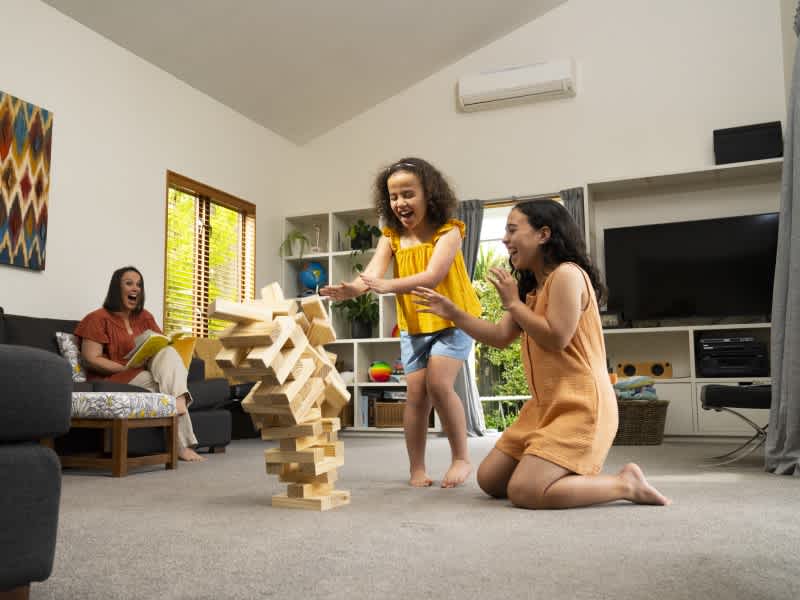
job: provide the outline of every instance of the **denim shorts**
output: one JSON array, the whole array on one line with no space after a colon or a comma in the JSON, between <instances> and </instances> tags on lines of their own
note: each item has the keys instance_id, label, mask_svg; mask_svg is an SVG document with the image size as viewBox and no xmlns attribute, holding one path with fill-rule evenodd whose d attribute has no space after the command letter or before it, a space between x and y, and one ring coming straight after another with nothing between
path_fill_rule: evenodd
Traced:
<instances>
[{"instance_id":1,"label":"denim shorts","mask_svg":"<svg viewBox=\"0 0 800 600\"><path fill-rule=\"evenodd\" d=\"M401 331L400 337L401 357L406 375L415 371L426 368L430 355L444 356L460 360L465 360L469 357L472 347L473 339L460 329L456 328L449 328L430 334L411 335Z\"/></svg>"}]
</instances>

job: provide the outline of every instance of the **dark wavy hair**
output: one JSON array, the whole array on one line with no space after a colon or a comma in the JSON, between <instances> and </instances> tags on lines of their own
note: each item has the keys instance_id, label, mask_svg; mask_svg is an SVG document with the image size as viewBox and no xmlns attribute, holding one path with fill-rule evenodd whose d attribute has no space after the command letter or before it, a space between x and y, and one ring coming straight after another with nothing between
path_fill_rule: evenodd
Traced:
<instances>
[{"instance_id":1,"label":"dark wavy hair","mask_svg":"<svg viewBox=\"0 0 800 600\"><path fill-rule=\"evenodd\" d=\"M116 270L112 275L103 307L110 312L117 312L121 311L123 307L121 289L121 281L124 274L131 271L137 273L141 279L141 292L137 300L137 304L133 311L133 314L140 314L144 307L145 293L144 280L142 274L136 267L130 266L126 266Z\"/></svg>"},{"instance_id":2,"label":"dark wavy hair","mask_svg":"<svg viewBox=\"0 0 800 600\"><path fill-rule=\"evenodd\" d=\"M457 206L457 200L448 182L442 173L425 160L413 157L407 157L399 160L380 171L375 180L373 194L375 206L378 214L383 220L385 225L398 232L402 232L404 227L392 210L390 204L387 183L389 177L394 173L400 171L405 171L415 174L420 181L427 203L426 218L437 227L447 222L454 214Z\"/></svg>"},{"instance_id":3,"label":"dark wavy hair","mask_svg":"<svg viewBox=\"0 0 800 600\"><path fill-rule=\"evenodd\" d=\"M599 303L605 297L606 289L600 279L598 271L589 258L583 234L565 207L559 202L549 199L537 199L522 202L514 206L514 210L518 210L526 216L530 225L537 230L545 226L549 227L551 234L549 239L542 247L545 267L551 270L566 262L573 262L582 268L588 275ZM524 302L527 294L537 288L538 283L532 271L517 271L512 267L512 273L517 277L519 297Z\"/></svg>"}]
</instances>

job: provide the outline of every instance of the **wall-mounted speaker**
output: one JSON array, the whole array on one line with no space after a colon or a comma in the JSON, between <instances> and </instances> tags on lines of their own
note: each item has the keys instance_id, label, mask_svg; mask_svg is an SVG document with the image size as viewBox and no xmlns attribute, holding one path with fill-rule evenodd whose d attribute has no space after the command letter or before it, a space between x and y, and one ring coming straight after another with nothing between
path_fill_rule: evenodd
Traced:
<instances>
[{"instance_id":1,"label":"wall-mounted speaker","mask_svg":"<svg viewBox=\"0 0 800 600\"><path fill-rule=\"evenodd\" d=\"M654 378L671 378L673 373L671 363L663 361L646 361L642 362L622 362L617 364L616 369L616 373L620 376L624 377L643 376L650 376Z\"/></svg>"}]
</instances>

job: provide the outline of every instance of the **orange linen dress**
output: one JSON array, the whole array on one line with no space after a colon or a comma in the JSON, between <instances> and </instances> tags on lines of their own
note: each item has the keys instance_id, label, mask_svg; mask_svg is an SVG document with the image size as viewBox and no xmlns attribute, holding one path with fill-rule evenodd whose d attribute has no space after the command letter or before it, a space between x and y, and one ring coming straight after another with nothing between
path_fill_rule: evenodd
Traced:
<instances>
[{"instance_id":1,"label":"orange linen dress","mask_svg":"<svg viewBox=\"0 0 800 600\"><path fill-rule=\"evenodd\" d=\"M523 332L521 340L522 359L532 397L521 409L518 420L505 431L494 447L518 461L526 454L535 455L580 475L595 474L600 472L616 433L618 425L618 411L616 397L607 372L605 347L596 296L586 273L573 263L563 263L553 273L561 269L579 269L584 279L589 300L580 317L575 334L565 349L557 351L543 349L529 336ZM544 315L547 309L550 287L553 279L551 272L539 292L530 292L525 303L538 315Z\"/></svg>"}]
</instances>

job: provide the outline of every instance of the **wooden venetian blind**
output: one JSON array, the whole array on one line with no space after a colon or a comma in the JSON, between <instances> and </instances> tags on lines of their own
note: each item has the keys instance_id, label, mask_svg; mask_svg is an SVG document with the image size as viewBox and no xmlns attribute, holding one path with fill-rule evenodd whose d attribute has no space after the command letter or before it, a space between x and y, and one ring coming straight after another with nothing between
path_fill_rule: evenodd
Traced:
<instances>
[{"instance_id":1,"label":"wooden venetian blind","mask_svg":"<svg viewBox=\"0 0 800 600\"><path fill-rule=\"evenodd\" d=\"M230 324L224 321L210 320L206 317L209 304L217 298L241 302L254 299L255 275L255 205L174 173L167 172L167 187L164 314L164 328L167 333L181 330L188 331L199 337L213 337Z\"/></svg>"}]
</instances>

